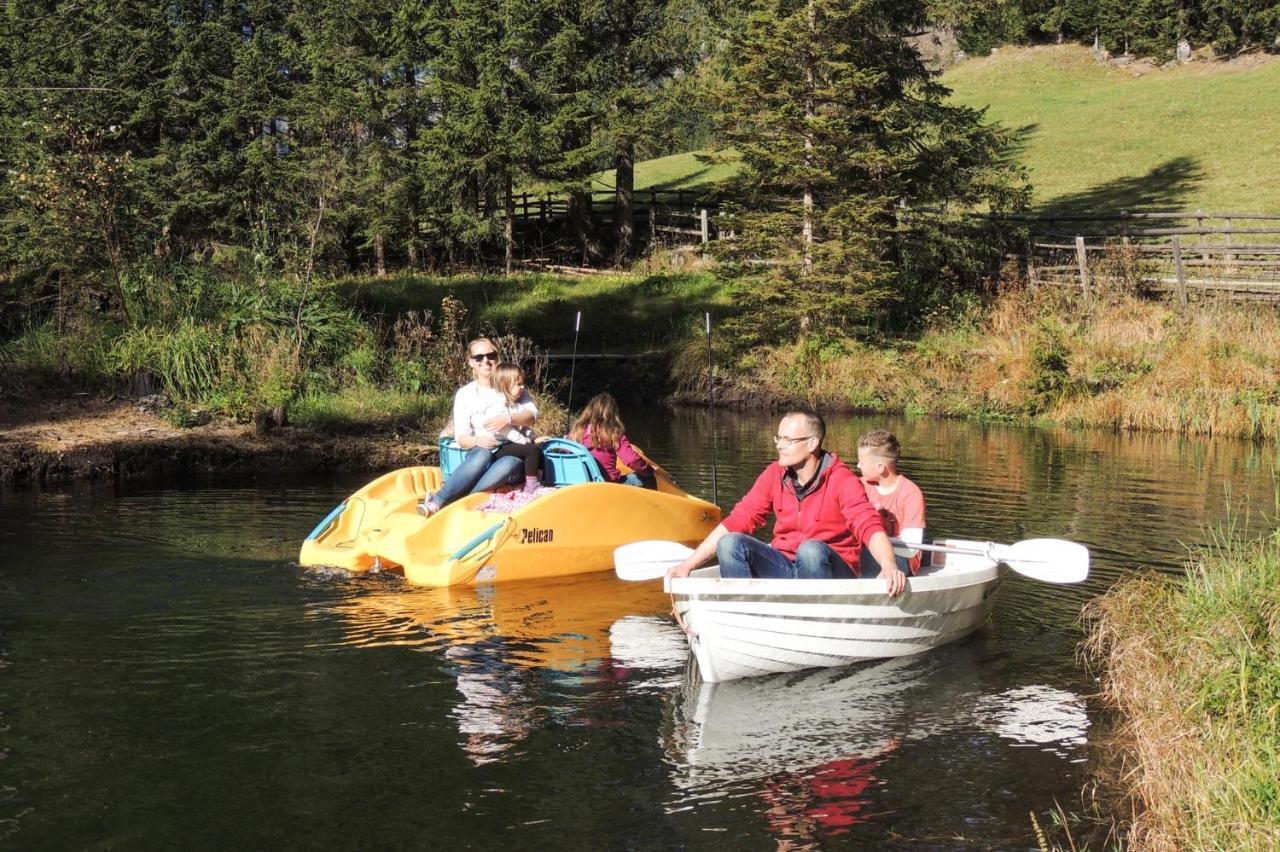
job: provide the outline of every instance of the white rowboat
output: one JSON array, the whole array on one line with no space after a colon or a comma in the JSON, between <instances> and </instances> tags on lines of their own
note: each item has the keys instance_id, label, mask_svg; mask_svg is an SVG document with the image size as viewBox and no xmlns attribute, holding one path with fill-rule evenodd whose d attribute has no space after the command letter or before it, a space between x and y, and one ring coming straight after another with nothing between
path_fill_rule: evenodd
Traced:
<instances>
[{"instance_id":1,"label":"white rowboat","mask_svg":"<svg viewBox=\"0 0 1280 852\"><path fill-rule=\"evenodd\" d=\"M985 542L950 540L934 542L938 553L931 566L909 580L907 591L895 598L889 596L880 578L845 580L803 580L721 579L717 568L700 568L687 577L664 579L664 587L672 596L677 617L686 631L703 680L712 683L762 675L916 654L964 637L981 626L990 614L994 594L1007 569Z\"/></svg>"}]
</instances>

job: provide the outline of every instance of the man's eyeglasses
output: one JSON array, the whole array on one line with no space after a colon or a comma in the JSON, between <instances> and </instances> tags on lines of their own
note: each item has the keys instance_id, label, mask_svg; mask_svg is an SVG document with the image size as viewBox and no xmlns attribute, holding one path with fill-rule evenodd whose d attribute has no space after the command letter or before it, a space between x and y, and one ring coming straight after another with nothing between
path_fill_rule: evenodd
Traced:
<instances>
[{"instance_id":1,"label":"man's eyeglasses","mask_svg":"<svg viewBox=\"0 0 1280 852\"><path fill-rule=\"evenodd\" d=\"M487 360L495 363L499 358L498 353L494 352L486 352L484 353L478 353L471 356L472 360L477 363L481 363Z\"/></svg>"},{"instance_id":2,"label":"man's eyeglasses","mask_svg":"<svg viewBox=\"0 0 1280 852\"><path fill-rule=\"evenodd\" d=\"M785 446L789 447L817 436L806 436L793 438L778 435L774 435L774 442L776 446Z\"/></svg>"}]
</instances>

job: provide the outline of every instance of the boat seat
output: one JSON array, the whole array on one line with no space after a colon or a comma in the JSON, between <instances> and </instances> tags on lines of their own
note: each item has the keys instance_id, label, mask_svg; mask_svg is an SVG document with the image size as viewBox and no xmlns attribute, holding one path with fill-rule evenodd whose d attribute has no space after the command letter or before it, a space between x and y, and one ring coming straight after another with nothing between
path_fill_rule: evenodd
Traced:
<instances>
[{"instance_id":1,"label":"boat seat","mask_svg":"<svg viewBox=\"0 0 1280 852\"><path fill-rule=\"evenodd\" d=\"M587 448L581 443L561 438L552 438L542 444L544 459L543 485L558 487L591 482L605 482L598 464ZM460 448L452 438L442 438L439 443L441 474L447 478L465 458L468 451Z\"/></svg>"},{"instance_id":2,"label":"boat seat","mask_svg":"<svg viewBox=\"0 0 1280 852\"><path fill-rule=\"evenodd\" d=\"M561 438L553 438L542 444L544 460L543 484L556 487L593 482L605 482L604 478L598 464L587 448L579 442Z\"/></svg>"},{"instance_id":3,"label":"boat seat","mask_svg":"<svg viewBox=\"0 0 1280 852\"><path fill-rule=\"evenodd\" d=\"M448 478L456 468L465 458L468 451L461 448L452 437L444 437L439 440L439 457L441 473L444 478Z\"/></svg>"}]
</instances>

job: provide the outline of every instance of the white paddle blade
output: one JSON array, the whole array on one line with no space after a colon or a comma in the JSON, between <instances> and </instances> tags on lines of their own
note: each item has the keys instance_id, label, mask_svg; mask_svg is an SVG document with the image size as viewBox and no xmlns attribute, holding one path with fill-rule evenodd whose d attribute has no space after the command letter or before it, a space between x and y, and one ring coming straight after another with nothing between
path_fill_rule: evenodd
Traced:
<instances>
[{"instance_id":1,"label":"white paddle blade","mask_svg":"<svg viewBox=\"0 0 1280 852\"><path fill-rule=\"evenodd\" d=\"M1043 538L1023 540L1009 546L994 546L992 555L1015 571L1027 577L1049 583L1066 584L1083 582L1089 575L1090 554L1085 546L1075 542L1056 539Z\"/></svg>"},{"instance_id":2,"label":"white paddle blade","mask_svg":"<svg viewBox=\"0 0 1280 852\"><path fill-rule=\"evenodd\" d=\"M617 547L614 553L615 573L621 579L629 581L643 581L659 579L665 576L668 569L681 563L694 551L690 548L675 541L657 540L644 540Z\"/></svg>"}]
</instances>

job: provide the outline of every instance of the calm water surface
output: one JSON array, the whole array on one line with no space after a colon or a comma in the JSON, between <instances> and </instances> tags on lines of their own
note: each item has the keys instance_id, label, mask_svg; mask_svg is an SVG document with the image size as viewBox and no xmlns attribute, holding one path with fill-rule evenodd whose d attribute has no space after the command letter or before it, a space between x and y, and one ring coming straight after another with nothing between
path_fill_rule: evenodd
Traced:
<instances>
[{"instance_id":1,"label":"calm water surface","mask_svg":"<svg viewBox=\"0 0 1280 852\"><path fill-rule=\"evenodd\" d=\"M411 588L397 578L305 571L294 563L301 538L360 480L76 488L0 494L0 846L17 849L392 848L772 849L777 848L1036 848L1028 812L1075 805L1106 754L1105 721L1090 702L1091 680L1075 663L1079 606L1125 573L1145 567L1178 572L1186 552L1231 510L1241 525L1262 529L1273 506L1274 448L1238 442L1020 429L940 421L840 418L827 445L851 458L860 431L886 424L904 441L905 468L928 496L930 535L1012 541L1041 535L1079 540L1094 552L1094 575L1085 587L1052 587L1013 577L1002 588L991 624L972 639L914 659L707 686L692 677L661 591L599 575L567 582L450 590ZM692 492L712 496L712 437L705 412L685 411L632 419L630 434ZM773 416L722 412L717 416L718 498L729 507L772 456Z\"/></svg>"}]
</instances>

